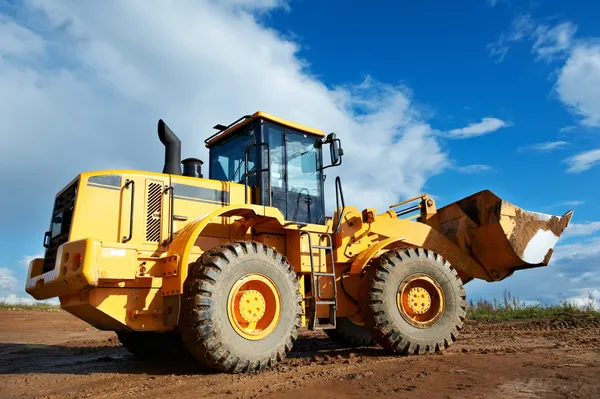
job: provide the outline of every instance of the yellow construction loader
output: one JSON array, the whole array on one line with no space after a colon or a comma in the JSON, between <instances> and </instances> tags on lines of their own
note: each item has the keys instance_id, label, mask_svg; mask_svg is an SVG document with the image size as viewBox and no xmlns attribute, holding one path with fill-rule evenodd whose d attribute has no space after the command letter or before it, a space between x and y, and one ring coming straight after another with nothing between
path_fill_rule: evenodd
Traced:
<instances>
[{"instance_id":1,"label":"yellow construction loader","mask_svg":"<svg viewBox=\"0 0 600 399\"><path fill-rule=\"evenodd\" d=\"M345 204L340 177L334 178L336 207L332 216L325 215L325 172L342 164L343 151L339 137L258 111L227 125L215 125L216 132L205 140L209 153L209 178L202 176L202 160L192 158L181 161L181 142L161 119L158 123L158 135L166 150L162 173L132 170L105 170L79 174L56 195L49 229L44 236L45 256L30 262L25 290L37 300L59 297L61 308L100 330L115 331L124 347L141 359L192 354L200 364L225 372L256 372L275 366L292 349L300 328L321 329L332 339L345 346L379 345L393 354L421 354L442 351L456 341L465 319L467 305L464 284L476 278L492 282L502 280L518 270L549 265L554 246L572 218L572 210L560 217L525 211L485 190L438 209L433 199L426 194L395 204L382 213Z\"/></svg>"}]
</instances>

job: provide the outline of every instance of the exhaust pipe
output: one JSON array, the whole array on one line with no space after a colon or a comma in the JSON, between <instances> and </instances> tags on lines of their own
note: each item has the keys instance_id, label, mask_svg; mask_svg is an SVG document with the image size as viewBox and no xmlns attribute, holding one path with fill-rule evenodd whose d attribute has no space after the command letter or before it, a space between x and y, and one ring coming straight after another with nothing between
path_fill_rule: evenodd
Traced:
<instances>
[{"instance_id":1,"label":"exhaust pipe","mask_svg":"<svg viewBox=\"0 0 600 399\"><path fill-rule=\"evenodd\" d=\"M181 142L179 139L164 122L161 118L158 123L158 132L159 138L165 147L165 158L164 162L163 173L178 175L182 174L180 165L181 161Z\"/></svg>"}]
</instances>

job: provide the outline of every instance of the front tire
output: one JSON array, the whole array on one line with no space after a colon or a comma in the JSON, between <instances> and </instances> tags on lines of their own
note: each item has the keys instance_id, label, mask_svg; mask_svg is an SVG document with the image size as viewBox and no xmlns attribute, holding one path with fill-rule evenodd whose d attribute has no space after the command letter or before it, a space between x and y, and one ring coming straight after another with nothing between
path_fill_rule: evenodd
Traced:
<instances>
[{"instance_id":1,"label":"front tire","mask_svg":"<svg viewBox=\"0 0 600 399\"><path fill-rule=\"evenodd\" d=\"M419 354L440 352L456 341L466 316L466 294L457 273L448 262L435 252L421 248L407 248L388 251L369 267L362 302L362 314L366 324L372 332L374 338L387 352L405 354Z\"/></svg>"},{"instance_id":2,"label":"front tire","mask_svg":"<svg viewBox=\"0 0 600 399\"><path fill-rule=\"evenodd\" d=\"M219 371L234 373L261 371L273 367L284 358L292 348L301 325L302 301L299 283L292 267L285 258L271 247L252 241L242 241L219 245L204 254L190 267L185 284L181 315L181 325L184 343L193 355L203 364Z\"/></svg>"}]
</instances>

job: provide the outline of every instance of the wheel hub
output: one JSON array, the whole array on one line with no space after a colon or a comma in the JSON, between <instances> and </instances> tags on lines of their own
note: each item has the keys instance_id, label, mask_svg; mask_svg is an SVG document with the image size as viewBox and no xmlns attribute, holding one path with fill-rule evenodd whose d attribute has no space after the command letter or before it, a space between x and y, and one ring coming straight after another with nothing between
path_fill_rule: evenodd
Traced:
<instances>
[{"instance_id":1,"label":"wheel hub","mask_svg":"<svg viewBox=\"0 0 600 399\"><path fill-rule=\"evenodd\" d=\"M279 321L281 310L280 294L274 283L267 277L261 274L249 274L242 277L235 282L228 295L227 313L229 321L234 330L241 336L249 340L257 340L262 339L269 335L275 328Z\"/></svg>"},{"instance_id":2,"label":"wheel hub","mask_svg":"<svg viewBox=\"0 0 600 399\"><path fill-rule=\"evenodd\" d=\"M259 291L255 290L246 290L241 296L239 300L239 307L240 315L249 323L255 323L259 321L265 314L266 306L265 300L263 296Z\"/></svg>"},{"instance_id":3,"label":"wheel hub","mask_svg":"<svg viewBox=\"0 0 600 399\"><path fill-rule=\"evenodd\" d=\"M415 287L410 289L408 293L408 304L412 311L417 314L423 314L427 312L430 308L431 304L431 297L429 293L425 289L421 287Z\"/></svg>"},{"instance_id":4,"label":"wheel hub","mask_svg":"<svg viewBox=\"0 0 600 399\"><path fill-rule=\"evenodd\" d=\"M406 322L417 328L427 328L433 325L442 317L445 307L445 300L443 291L439 283L429 275L420 273L416 273L410 275L403 280L399 287L397 297L397 304L399 312Z\"/></svg>"}]
</instances>

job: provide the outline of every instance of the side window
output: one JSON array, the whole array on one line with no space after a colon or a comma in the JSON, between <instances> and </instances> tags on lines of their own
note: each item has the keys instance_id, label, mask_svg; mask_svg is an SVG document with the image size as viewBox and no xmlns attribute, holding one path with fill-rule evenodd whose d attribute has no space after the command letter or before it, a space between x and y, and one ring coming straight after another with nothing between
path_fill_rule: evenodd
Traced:
<instances>
[{"instance_id":1,"label":"side window","mask_svg":"<svg viewBox=\"0 0 600 399\"><path fill-rule=\"evenodd\" d=\"M280 127L266 123L265 128L266 141L269 146L270 156L271 193L271 202L272 206L280 210L285 217L287 209L284 162L285 161L283 133ZM262 204L269 204L269 195L266 172L263 177L263 197ZM262 165L267 165L266 150Z\"/></svg>"},{"instance_id":2,"label":"side window","mask_svg":"<svg viewBox=\"0 0 600 399\"><path fill-rule=\"evenodd\" d=\"M243 131L233 134L211 148L210 177L212 179L227 181L231 181L244 184L244 169L246 148L255 143L255 136L253 133L253 128L248 128ZM248 166L248 172L252 171L256 169L256 162L259 149L256 147L250 150ZM256 174L249 176L249 185L254 186L256 183Z\"/></svg>"},{"instance_id":3,"label":"side window","mask_svg":"<svg viewBox=\"0 0 600 399\"><path fill-rule=\"evenodd\" d=\"M292 140L288 141L287 146L288 176L288 189L291 191L303 191L311 195L317 195L319 190L316 158L317 154L313 139L304 140Z\"/></svg>"},{"instance_id":4,"label":"side window","mask_svg":"<svg viewBox=\"0 0 600 399\"><path fill-rule=\"evenodd\" d=\"M320 190L319 174L317 170L318 160L319 153L315 145L316 139L310 136L297 133L286 133L287 182L287 219L299 222L314 223L319 223L322 218L322 194Z\"/></svg>"},{"instance_id":5,"label":"side window","mask_svg":"<svg viewBox=\"0 0 600 399\"><path fill-rule=\"evenodd\" d=\"M280 129L275 128L271 126L267 126L268 138L268 142L270 153L271 166L270 170L271 176L271 184L272 188L284 189L284 158L283 135ZM265 165L267 160L265 159Z\"/></svg>"}]
</instances>

